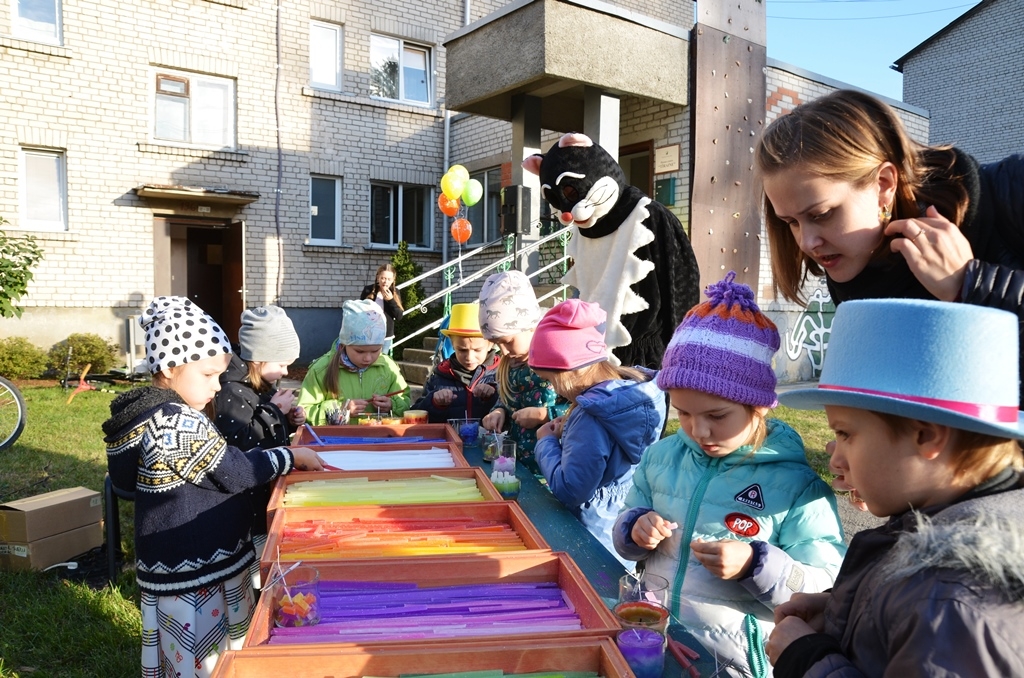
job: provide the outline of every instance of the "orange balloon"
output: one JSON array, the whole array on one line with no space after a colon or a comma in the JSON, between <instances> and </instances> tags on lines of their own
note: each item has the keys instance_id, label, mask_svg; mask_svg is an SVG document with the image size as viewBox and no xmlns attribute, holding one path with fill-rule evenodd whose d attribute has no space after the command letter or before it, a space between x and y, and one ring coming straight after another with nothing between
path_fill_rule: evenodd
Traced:
<instances>
[{"instance_id":1,"label":"orange balloon","mask_svg":"<svg viewBox=\"0 0 1024 678\"><path fill-rule=\"evenodd\" d=\"M450 230L453 238L457 243L462 244L468 241L472 233L472 227L470 222L467 219L462 218L454 220Z\"/></svg>"},{"instance_id":2,"label":"orange balloon","mask_svg":"<svg viewBox=\"0 0 1024 678\"><path fill-rule=\"evenodd\" d=\"M453 217L457 214L460 207L460 202L458 198L454 199L450 199L442 193L438 197L438 206L441 212L447 216Z\"/></svg>"}]
</instances>

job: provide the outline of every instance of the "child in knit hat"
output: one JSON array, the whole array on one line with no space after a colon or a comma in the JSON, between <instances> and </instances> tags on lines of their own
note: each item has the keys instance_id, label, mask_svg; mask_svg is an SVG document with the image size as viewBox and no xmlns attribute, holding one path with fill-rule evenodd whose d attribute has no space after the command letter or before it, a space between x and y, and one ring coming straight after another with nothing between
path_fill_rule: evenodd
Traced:
<instances>
[{"instance_id":1,"label":"child in knit hat","mask_svg":"<svg viewBox=\"0 0 1024 678\"><path fill-rule=\"evenodd\" d=\"M777 403L772 358L781 344L776 326L757 308L751 288L734 282L733 273L707 289L709 300L691 309L673 334L656 381L679 413L679 432L647 448L633 477L633 486L613 530L614 546L622 557L645 561L645 572L659 574L671 582L668 604L671 612L706 649L730 664L729 676L770 676L764 643L773 626L773 610L796 592L819 592L830 588L846 552L833 492L808 465L800 436L783 422L765 418Z\"/></svg>"},{"instance_id":2,"label":"child in knit hat","mask_svg":"<svg viewBox=\"0 0 1024 678\"><path fill-rule=\"evenodd\" d=\"M659 439L667 417L665 398L654 380L655 372L641 368L617 367L611 363L604 339L605 313L598 304L571 299L557 305L546 313L535 330L529 353L529 365L537 375L549 381L556 392L572 404L566 414L538 429L535 459L552 492L610 552L617 555L612 544L611 529L632 485L634 469L645 449ZM633 562L623 561L632 570Z\"/></svg>"},{"instance_id":3,"label":"child in knit hat","mask_svg":"<svg viewBox=\"0 0 1024 678\"><path fill-rule=\"evenodd\" d=\"M330 350L311 364L302 383L297 404L305 410L308 421L315 426L328 424L328 413L337 412L342 420L367 412L390 413L399 417L409 408L410 400L409 389L396 363L388 356L381 354L386 332L386 319L379 305L369 300L348 300L343 303L343 318L339 336Z\"/></svg>"},{"instance_id":4,"label":"child in knit hat","mask_svg":"<svg viewBox=\"0 0 1024 678\"><path fill-rule=\"evenodd\" d=\"M484 337L498 345L502 354L497 373L498 400L494 408L481 421L482 428L494 431L508 430L510 439L516 441L518 458L534 471L533 452L536 442L536 429L564 414L570 403L555 392L550 383L535 373L526 362L534 330L541 317L540 307L528 277L520 271L511 270L491 275L482 286L479 301L479 325Z\"/></svg>"},{"instance_id":5,"label":"child in knit hat","mask_svg":"<svg viewBox=\"0 0 1024 678\"><path fill-rule=\"evenodd\" d=\"M288 374L288 368L300 355L300 342L292 322L282 308L273 305L243 310L238 338L239 352L232 355L227 370L220 376L221 390L214 399L215 425L228 443L244 451L256 448L266 449L289 445L291 434L305 422L305 414L302 408L295 405L296 395L293 389L278 390L273 384ZM254 515L252 536L258 560L262 555L267 533L267 508L272 486L266 485L254 490L251 495ZM253 573L254 582L259 583L259 570L256 566Z\"/></svg>"},{"instance_id":6,"label":"child in knit hat","mask_svg":"<svg viewBox=\"0 0 1024 678\"><path fill-rule=\"evenodd\" d=\"M220 389L220 376L229 363L231 349L227 336L214 320L185 297L157 297L141 318L152 385L127 392L111 401L111 418L103 424L110 477L117 488L134 494L136 577L141 592L142 646L142 675L152 676L172 674L210 676L222 651L240 648L256 603L249 566L256 558L250 538L252 511L248 492L294 470L323 470L318 456L308 448L277 447L244 451L229 445L202 411Z\"/></svg>"},{"instance_id":7,"label":"child in knit hat","mask_svg":"<svg viewBox=\"0 0 1024 678\"><path fill-rule=\"evenodd\" d=\"M492 343L484 338L480 330L478 303L452 305L449 327L440 331L451 340L454 351L453 355L436 366L426 381L421 398L414 404L412 409L427 411L430 423L443 423L452 418L480 419L490 411L498 399L495 381L499 358Z\"/></svg>"}]
</instances>

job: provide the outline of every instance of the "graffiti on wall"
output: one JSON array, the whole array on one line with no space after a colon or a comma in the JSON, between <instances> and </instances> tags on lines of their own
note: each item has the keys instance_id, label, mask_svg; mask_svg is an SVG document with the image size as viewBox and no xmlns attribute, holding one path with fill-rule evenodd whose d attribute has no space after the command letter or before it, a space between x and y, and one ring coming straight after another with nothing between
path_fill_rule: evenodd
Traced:
<instances>
[{"instance_id":1,"label":"graffiti on wall","mask_svg":"<svg viewBox=\"0 0 1024 678\"><path fill-rule=\"evenodd\" d=\"M827 289L821 288L815 290L811 296L806 308L800 315L786 336L786 351L789 359L795 362L799 360L802 353L806 352L807 358L810 363L812 380L819 378L830 335L835 309Z\"/></svg>"}]
</instances>

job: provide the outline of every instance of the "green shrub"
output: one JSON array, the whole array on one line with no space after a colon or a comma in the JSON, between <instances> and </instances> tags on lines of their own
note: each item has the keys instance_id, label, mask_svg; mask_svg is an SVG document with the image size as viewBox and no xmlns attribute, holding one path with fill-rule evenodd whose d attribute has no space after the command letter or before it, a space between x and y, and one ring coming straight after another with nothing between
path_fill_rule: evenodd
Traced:
<instances>
[{"instance_id":1,"label":"green shrub","mask_svg":"<svg viewBox=\"0 0 1024 678\"><path fill-rule=\"evenodd\" d=\"M72 350L70 366L66 368L76 374L80 373L87 364L91 364L90 374L106 374L118 361L119 347L107 341L98 335L90 333L78 333L70 335L66 340L57 343L50 350L48 356L48 367L62 377L65 371L69 345Z\"/></svg>"},{"instance_id":2,"label":"green shrub","mask_svg":"<svg viewBox=\"0 0 1024 678\"><path fill-rule=\"evenodd\" d=\"M412 258L408 250L408 245L407 241L401 241L396 252L391 258L391 262L396 271L396 285L421 275L422 269ZM439 311L428 306L428 313L412 312L395 322L395 339L404 337L431 321L440 317ZM426 296L421 284L418 282L401 290L402 303L405 309L415 309ZM394 356L396 360L401 360L406 343L395 349ZM413 339L412 346L418 347L421 343Z\"/></svg>"},{"instance_id":3,"label":"green shrub","mask_svg":"<svg viewBox=\"0 0 1024 678\"><path fill-rule=\"evenodd\" d=\"M47 366L47 356L45 352L27 339L23 337L11 337L0 340L0 375L12 379L21 379L39 377L45 370Z\"/></svg>"}]
</instances>

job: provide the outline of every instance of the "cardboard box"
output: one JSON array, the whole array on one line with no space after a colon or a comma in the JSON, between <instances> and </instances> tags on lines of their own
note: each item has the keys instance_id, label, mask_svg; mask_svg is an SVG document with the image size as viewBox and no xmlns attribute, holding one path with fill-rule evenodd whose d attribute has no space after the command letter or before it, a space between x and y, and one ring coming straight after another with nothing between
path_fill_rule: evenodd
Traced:
<instances>
[{"instance_id":1,"label":"cardboard box","mask_svg":"<svg viewBox=\"0 0 1024 678\"><path fill-rule=\"evenodd\" d=\"M102 544L104 535L100 521L90 524L30 542L0 542L0 570L11 570L18 571L42 569L54 564L66 561Z\"/></svg>"},{"instance_id":2,"label":"cardboard box","mask_svg":"<svg viewBox=\"0 0 1024 678\"><path fill-rule=\"evenodd\" d=\"M559 638L528 641L506 639L475 642L454 642L450 644L429 646L411 642L408 647L388 649L340 648L327 652L323 649L297 646L254 653L245 649L225 652L214 670L214 678L279 678L284 675L293 678L358 678L366 675L392 677L408 674L436 674L500 669L507 674L546 672L593 671L606 678L632 678L633 674L611 638Z\"/></svg>"},{"instance_id":3,"label":"cardboard box","mask_svg":"<svg viewBox=\"0 0 1024 678\"><path fill-rule=\"evenodd\" d=\"M583 629L568 631L524 632L517 635L517 639L605 637L612 638L622 629L618 620L570 557L566 553L545 551L529 551L515 553L337 561L315 562L321 581L413 582L422 587L438 587L459 585L528 582L556 582L581 621ZM373 650L406 646L410 641L347 642L282 645L268 645L273 624L270 595L261 595L242 648L251 652L290 652L302 648L318 648L325 654L360 647ZM432 638L419 640L415 646L423 648L465 640L448 638Z\"/></svg>"},{"instance_id":4,"label":"cardboard box","mask_svg":"<svg viewBox=\"0 0 1024 678\"><path fill-rule=\"evenodd\" d=\"M25 544L98 522L102 519L102 497L99 493L80 486L46 493L0 505L0 542Z\"/></svg>"},{"instance_id":5,"label":"cardboard box","mask_svg":"<svg viewBox=\"0 0 1024 678\"><path fill-rule=\"evenodd\" d=\"M398 521L416 519L469 518L507 523L522 540L526 550L550 550L549 546L519 506L513 502L477 502L444 504L379 506L283 508L277 511L273 523L270 527L267 542L260 565L262 575L266 581L279 545L285 541L283 534L288 526L308 521L343 522L347 523L357 520L393 520ZM341 552L326 556L322 560L353 560ZM296 557L282 553L281 563L295 562ZM315 566L316 562L307 559L306 564ZM401 526L397 526L394 531L401 531Z\"/></svg>"}]
</instances>

